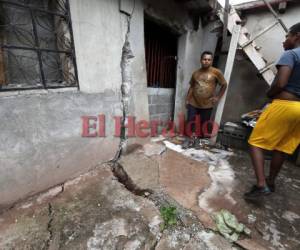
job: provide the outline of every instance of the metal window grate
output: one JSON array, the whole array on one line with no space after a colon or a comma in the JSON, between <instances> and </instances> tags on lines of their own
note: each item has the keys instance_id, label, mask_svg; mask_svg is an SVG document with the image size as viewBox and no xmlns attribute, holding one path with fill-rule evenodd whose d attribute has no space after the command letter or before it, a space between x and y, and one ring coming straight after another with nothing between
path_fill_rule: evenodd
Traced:
<instances>
[{"instance_id":1,"label":"metal window grate","mask_svg":"<svg viewBox=\"0 0 300 250\"><path fill-rule=\"evenodd\" d=\"M160 26L146 19L145 22L145 39L146 57L147 77L148 87L171 88L175 88L176 78L177 54L177 36L173 34L166 28Z\"/></svg>"},{"instance_id":2,"label":"metal window grate","mask_svg":"<svg viewBox=\"0 0 300 250\"><path fill-rule=\"evenodd\" d=\"M8 1L0 0L0 87L1 91L10 90L52 88L71 87L78 86L78 81L71 19L70 14L69 0L16 0Z\"/></svg>"}]
</instances>

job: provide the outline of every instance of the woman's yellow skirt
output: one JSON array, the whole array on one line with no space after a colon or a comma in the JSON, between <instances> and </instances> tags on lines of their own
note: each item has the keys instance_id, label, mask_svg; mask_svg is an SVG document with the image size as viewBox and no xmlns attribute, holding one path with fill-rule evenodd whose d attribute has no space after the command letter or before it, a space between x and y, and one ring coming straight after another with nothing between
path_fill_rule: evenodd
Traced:
<instances>
[{"instance_id":1,"label":"woman's yellow skirt","mask_svg":"<svg viewBox=\"0 0 300 250\"><path fill-rule=\"evenodd\" d=\"M300 143L300 101L292 101L275 99L266 109L261 115L248 141L250 145L258 147L263 149L270 150L275 150L289 154L293 154L296 149Z\"/></svg>"}]
</instances>

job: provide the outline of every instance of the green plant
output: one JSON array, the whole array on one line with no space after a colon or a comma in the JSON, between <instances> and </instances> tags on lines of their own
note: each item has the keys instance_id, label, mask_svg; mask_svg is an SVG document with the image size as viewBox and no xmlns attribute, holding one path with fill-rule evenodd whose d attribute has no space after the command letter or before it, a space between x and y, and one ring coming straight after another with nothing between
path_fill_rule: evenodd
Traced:
<instances>
[{"instance_id":1,"label":"green plant","mask_svg":"<svg viewBox=\"0 0 300 250\"><path fill-rule=\"evenodd\" d=\"M178 219L177 214L176 207L172 206L169 206L165 207L165 206L160 208L160 213L162 218L164 222L161 226L162 231L163 230L168 227L172 226L176 224Z\"/></svg>"}]
</instances>

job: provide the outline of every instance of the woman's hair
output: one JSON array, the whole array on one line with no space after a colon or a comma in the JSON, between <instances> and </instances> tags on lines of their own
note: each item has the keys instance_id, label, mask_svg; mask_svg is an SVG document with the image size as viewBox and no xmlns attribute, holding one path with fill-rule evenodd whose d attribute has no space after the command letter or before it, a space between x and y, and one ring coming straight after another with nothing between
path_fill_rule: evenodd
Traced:
<instances>
[{"instance_id":1,"label":"woman's hair","mask_svg":"<svg viewBox=\"0 0 300 250\"><path fill-rule=\"evenodd\" d=\"M289 32L293 34L295 34L300 33L300 22L290 27Z\"/></svg>"}]
</instances>

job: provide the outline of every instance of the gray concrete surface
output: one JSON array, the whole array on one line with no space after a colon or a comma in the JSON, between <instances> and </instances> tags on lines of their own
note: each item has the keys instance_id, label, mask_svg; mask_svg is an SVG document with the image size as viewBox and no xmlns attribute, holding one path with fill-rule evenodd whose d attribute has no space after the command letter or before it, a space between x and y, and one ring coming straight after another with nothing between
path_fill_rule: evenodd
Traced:
<instances>
[{"instance_id":1,"label":"gray concrete surface","mask_svg":"<svg viewBox=\"0 0 300 250\"><path fill-rule=\"evenodd\" d=\"M148 98L149 106L150 120L159 120L165 122L171 120L173 120L174 107L175 101L175 91L174 89L160 88L148 88Z\"/></svg>"},{"instance_id":2,"label":"gray concrete surface","mask_svg":"<svg viewBox=\"0 0 300 250\"><path fill-rule=\"evenodd\" d=\"M224 250L233 249L230 243L217 234L204 228L192 212L179 204L171 197L164 193L158 184L150 183L158 188L147 198L135 195L125 188L126 184L118 182L108 165L104 164L93 170L63 184L63 188L59 187L55 188L17 204L12 208L0 214L0 249L9 249L98 249L155 249L159 250L190 249L197 249L202 250L215 249ZM144 151L150 152L149 146L142 149L122 159L130 176L134 181L140 179L139 185L143 186L143 179L159 181L160 177L156 177L145 174L149 166L148 161L137 161L141 171L130 171L129 167L136 167L131 157L142 156ZM176 206L176 223L172 226L162 226L164 221L158 209L163 206ZM157 157L162 157L159 153L152 155L151 161L158 166L160 164ZM190 176L197 171L193 163L194 171L186 170Z\"/></svg>"},{"instance_id":3,"label":"gray concrete surface","mask_svg":"<svg viewBox=\"0 0 300 250\"><path fill-rule=\"evenodd\" d=\"M231 78L226 101L224 108L221 124L229 121L236 122L241 122L241 115L254 110L260 109L267 103L268 99L266 96L266 91L268 90L268 86L266 82L257 75L257 70L253 64L248 60L236 58ZM225 68L226 58L222 56L220 59L220 63L219 65L220 69Z\"/></svg>"},{"instance_id":4,"label":"gray concrete surface","mask_svg":"<svg viewBox=\"0 0 300 250\"><path fill-rule=\"evenodd\" d=\"M65 184L65 190L56 197L51 197L42 204L37 204L35 200L29 201L17 207L1 217L0 232L1 230L0 243L0 249L116 249L120 248L125 249L151 249L156 243L159 237L160 231L159 226L161 219L158 210L151 201L133 195L125 189L114 178L109 169L102 169L94 171L68 183Z\"/></svg>"},{"instance_id":5,"label":"gray concrete surface","mask_svg":"<svg viewBox=\"0 0 300 250\"><path fill-rule=\"evenodd\" d=\"M183 194L189 187L196 186L201 190L197 193L198 199L197 205L202 209L202 215L207 213L211 216L222 209L226 209L235 214L239 221L248 226L252 230L251 238L245 238L241 237L236 243L246 249L270 249L275 250L279 249L294 250L300 247L299 237L300 229L299 224L300 216L298 206L299 208L300 201L297 195L300 187L300 168L287 161L285 163L276 183L276 191L269 196L259 198L255 201L251 202L246 202L243 198L243 194L249 190L255 182L255 176L248 153L241 151L225 151L214 148L204 148L200 150L190 149L182 150L174 139L174 144L167 144L167 147L176 151L183 156L188 157L185 162L193 160L198 161L199 171L206 167L210 182L203 187L203 185L207 179L203 176L199 184L189 185L168 185L169 191L167 190L178 202L189 204L193 202L192 193L190 191L191 199L189 200L185 198L189 196ZM192 176L188 177L191 169L184 168L185 173L179 178L172 172L172 177L169 176L170 183L183 183L194 180ZM171 169L178 168L183 163L178 159L175 163L166 165ZM268 175L269 162L266 160L266 175ZM198 217L203 224L205 218ZM160 173L161 179L164 173ZM177 169L176 173L181 173Z\"/></svg>"},{"instance_id":6,"label":"gray concrete surface","mask_svg":"<svg viewBox=\"0 0 300 250\"><path fill-rule=\"evenodd\" d=\"M119 1L101 1L93 0L88 2L81 0L70 1L75 48L80 89L85 92L92 93L103 92L107 90L119 91L121 80L121 70L120 65L122 48L125 37L126 28L123 21L122 15L119 11Z\"/></svg>"},{"instance_id":7,"label":"gray concrete surface","mask_svg":"<svg viewBox=\"0 0 300 250\"><path fill-rule=\"evenodd\" d=\"M100 162L111 160L118 148L119 138L113 138L114 122L112 115L121 115L121 108L119 96L112 91L101 94L88 94L77 92L51 93L13 96L0 98L1 114L5 121L0 124L1 131L0 138L0 194L1 198L0 207L8 205L17 200L63 182L92 168ZM82 116L96 116L100 114L106 114L106 138L82 138Z\"/></svg>"},{"instance_id":8,"label":"gray concrete surface","mask_svg":"<svg viewBox=\"0 0 300 250\"><path fill-rule=\"evenodd\" d=\"M67 182L62 187L58 187L19 203L0 215L0 249L143 249L170 250L181 249L216 249L220 250L239 249L257 250L270 249L299 249L299 213L297 209L300 202L296 195L299 190L299 169L292 164L287 163L279 177L276 192L270 196L253 203L246 203L241 196L255 180L248 155L240 151L229 152L213 148L193 149L182 150L175 137L172 143L165 141L166 151L156 150L157 145L153 144L138 147L128 155L124 155L121 162L129 177L141 188L151 189L149 193L135 195L126 182L120 183L119 176L113 174L109 166L105 164L90 172ZM251 237L241 236L234 246L214 231L215 225L208 226L206 218L213 218L214 213L224 208L236 215L239 221L247 225L251 230ZM177 221L175 225L162 229L163 218L158 210L163 206L176 206ZM155 175L146 174L150 169L152 173L159 172ZM151 151L151 156L143 155Z\"/></svg>"}]
</instances>

